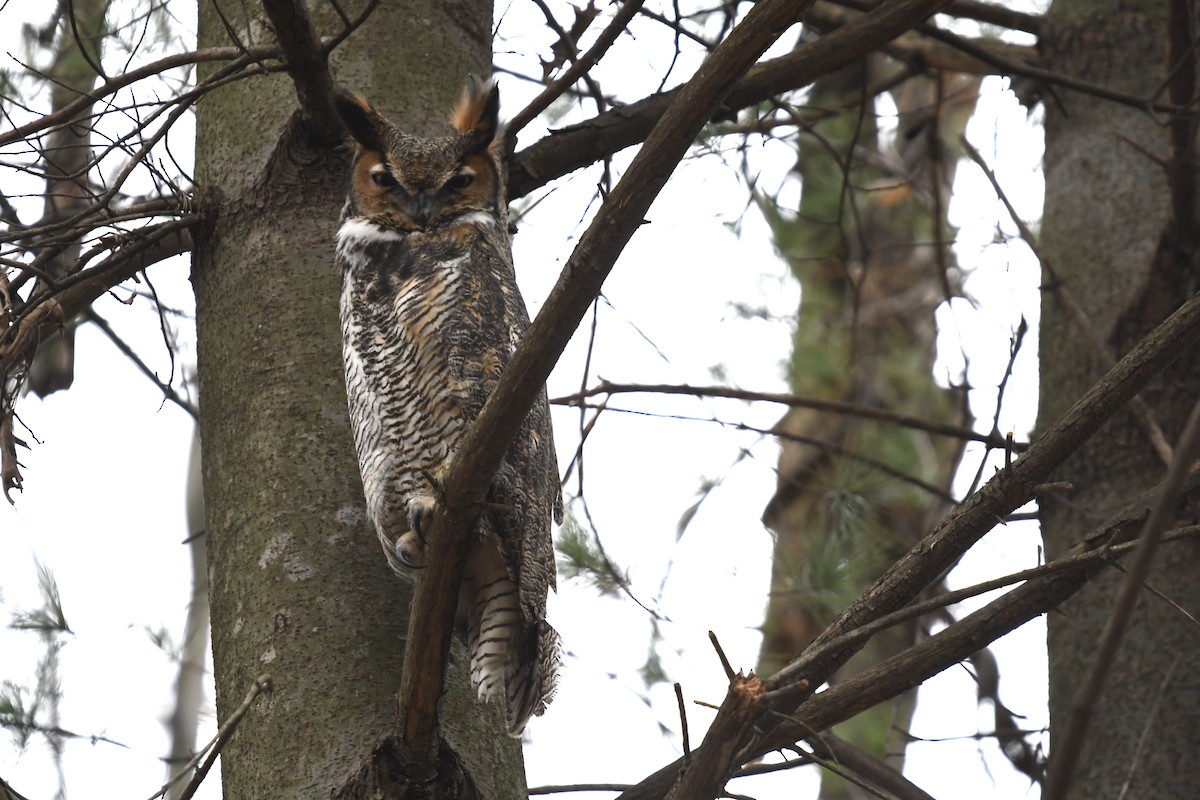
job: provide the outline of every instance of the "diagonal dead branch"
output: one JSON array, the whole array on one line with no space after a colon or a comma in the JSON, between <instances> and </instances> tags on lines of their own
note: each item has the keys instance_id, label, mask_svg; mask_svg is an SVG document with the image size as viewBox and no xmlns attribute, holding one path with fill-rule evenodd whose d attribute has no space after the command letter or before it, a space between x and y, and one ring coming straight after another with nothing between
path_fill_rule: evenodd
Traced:
<instances>
[{"instance_id":1,"label":"diagonal dead branch","mask_svg":"<svg viewBox=\"0 0 1200 800\"><path fill-rule=\"evenodd\" d=\"M227 718L216 735L201 753L199 753L178 773L176 777L149 800L164 796L170 785L182 778L186 773L198 764L198 768L181 795L181 800L190 800L211 769L224 746L232 737L241 721L260 695L270 692L274 685L271 675L265 674L256 678L253 685L240 706ZM208 756L200 763L205 751Z\"/></svg>"},{"instance_id":2,"label":"diagonal dead branch","mask_svg":"<svg viewBox=\"0 0 1200 800\"><path fill-rule=\"evenodd\" d=\"M873 586L840 615L810 646L815 648L853 628L907 604L955 562L1000 519L1031 499L1030 487L1045 481L1056 467L1151 380L1200 339L1200 296L1196 296L1160 325L1087 392L1024 453L946 517L910 551L898 560ZM803 675L815 686L824 681L856 651L851 650L817 666ZM777 675L781 682L797 676Z\"/></svg>"},{"instance_id":3,"label":"diagonal dead branch","mask_svg":"<svg viewBox=\"0 0 1200 800\"><path fill-rule=\"evenodd\" d=\"M949 567L1006 514L1028 501L1031 486L1044 482L1052 470L1176 358L1200 342L1200 296L1195 296L1154 330L1098 382L1023 454L951 513L853 603L793 663L766 681L771 709L793 719L742 747L742 763L811 735L908 690L1036 616L1058 605L1088 581L1090 572L1068 570L1031 581L929 639L797 705L863 646L861 642L839 646L840 637L905 606ZM680 768L677 761L658 770L621 796L621 800L651 800L666 796ZM1153 496L1146 495L1115 518L1113 530L1136 531ZM1104 529L1088 537L1072 554L1101 545L1111 531ZM1195 491L1200 470L1191 470L1187 491Z\"/></svg>"},{"instance_id":4,"label":"diagonal dead branch","mask_svg":"<svg viewBox=\"0 0 1200 800\"><path fill-rule=\"evenodd\" d=\"M412 605L409 636L424 646L407 648L400 694L404 717L402 734L415 770L427 769L435 755L438 741L437 714L463 562L463 543L482 506L495 473L518 428L544 385L549 373L630 237L643 222L644 215L701 129L722 102L734 82L799 17L812 0L767 0L756 5L711 55L675 99L601 209L566 264L561 277L503 373L496 389L464 436L444 482L444 499L434 517L427 567L418 584ZM938 0L926 0L924 7L935 8Z\"/></svg>"},{"instance_id":5,"label":"diagonal dead branch","mask_svg":"<svg viewBox=\"0 0 1200 800\"><path fill-rule=\"evenodd\" d=\"M1108 561L1108 554L1130 549L1107 544L1135 540L1142 522L1158 504L1162 486L1147 492L1102 524L1064 555L1042 567L1043 573L922 643L809 699L787 722L741 753L749 759L823 730L906 691L965 658L992 641L1033 618L1054 609L1086 584ZM1182 499L1172 507L1174 512L1186 514L1200 492L1200 468L1192 468L1183 483ZM1195 533L1195 525L1179 532L1189 536Z\"/></svg>"}]
</instances>

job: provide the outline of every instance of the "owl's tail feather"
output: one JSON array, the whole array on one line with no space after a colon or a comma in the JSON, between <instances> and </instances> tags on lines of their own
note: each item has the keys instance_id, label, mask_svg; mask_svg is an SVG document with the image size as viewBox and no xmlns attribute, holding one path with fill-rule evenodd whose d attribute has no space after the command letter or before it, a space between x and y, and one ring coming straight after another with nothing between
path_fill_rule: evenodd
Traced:
<instances>
[{"instance_id":1,"label":"owl's tail feather","mask_svg":"<svg viewBox=\"0 0 1200 800\"><path fill-rule=\"evenodd\" d=\"M482 699L491 700L502 697L515 652L514 643L521 625L521 618L516 587L504 572L478 587L468 618L467 643L472 683Z\"/></svg>"},{"instance_id":2,"label":"owl's tail feather","mask_svg":"<svg viewBox=\"0 0 1200 800\"><path fill-rule=\"evenodd\" d=\"M466 565L460 607L467 603L467 642L471 679L481 699L504 702L509 735L519 736L531 716L541 714L552 696L555 686L560 647L558 634L544 619L531 624L524 622L517 588L510 578L498 549L485 543L473 549Z\"/></svg>"},{"instance_id":3,"label":"owl's tail feather","mask_svg":"<svg viewBox=\"0 0 1200 800\"><path fill-rule=\"evenodd\" d=\"M541 716L554 694L557 683L557 667L560 661L561 644L558 633L544 620L539 620L529 627L526 633L521 657L512 662L516 669L506 682L506 722L510 736L519 737L531 716Z\"/></svg>"}]
</instances>

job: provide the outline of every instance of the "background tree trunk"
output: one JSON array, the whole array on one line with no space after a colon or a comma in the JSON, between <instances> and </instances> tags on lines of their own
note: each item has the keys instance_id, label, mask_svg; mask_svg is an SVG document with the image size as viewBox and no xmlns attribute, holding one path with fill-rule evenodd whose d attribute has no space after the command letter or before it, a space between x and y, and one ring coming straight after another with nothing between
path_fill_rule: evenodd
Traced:
<instances>
[{"instance_id":1,"label":"background tree trunk","mask_svg":"<svg viewBox=\"0 0 1200 800\"><path fill-rule=\"evenodd\" d=\"M54 46L55 54L47 76L51 82L51 108L56 112L92 90L98 78L95 66L100 63L109 32L105 22L110 0L80 0L68 7L75 22L65 21L58 25ZM75 115L75 123L57 129L47 137L42 164L46 177L44 220L48 222L69 219L87 207L96 188L88 184L90 173L87 166L92 159L92 104L88 104ZM42 397L71 387L74 377L74 340L77 320L69 320L62 328L61 333L44 341L30 364L26 384L28 390ZM47 264L46 269L53 280L63 280L74 267L80 253L80 246L75 242Z\"/></svg>"},{"instance_id":2,"label":"background tree trunk","mask_svg":"<svg viewBox=\"0 0 1200 800\"><path fill-rule=\"evenodd\" d=\"M1042 251L1055 273L1044 275L1046 290L1041 325L1041 424L1055 420L1104 370L1101 356L1064 305L1062 291L1071 294L1113 355L1119 357L1196 290L1191 253L1173 221L1166 172L1153 158L1167 152L1167 128L1148 112L1060 90L1046 100L1045 204ZM1171 798L1191 796L1200 782L1200 763L1195 756L1196 732L1200 730L1196 685L1200 667L1200 643L1194 625L1160 598L1143 592L1103 695L1097 701L1088 739L1073 780L1071 798ZM1046 18L1041 45L1049 67L1121 91L1153 97L1165 79L1166 28L1163 2L1122 3L1119 10L1080 0L1057 0ZM1057 475L1074 483L1075 491L1041 501L1043 531L1049 557L1063 552L1090 527L1162 477L1165 469L1144 430L1127 408L1075 453ZM1093 581L1049 619L1050 707L1053 731L1050 772L1055 772L1060 732L1070 716L1075 694L1091 667L1093 654L1123 573L1113 570ZM1176 363L1141 396L1173 445L1200 390L1200 353L1192 351ZM1148 583L1193 613L1200 607L1199 557L1194 543L1162 546Z\"/></svg>"},{"instance_id":3,"label":"background tree trunk","mask_svg":"<svg viewBox=\"0 0 1200 800\"><path fill-rule=\"evenodd\" d=\"M198 237L194 263L206 510L218 716L223 721L242 701L258 675L271 674L274 688L247 714L222 759L225 798L328 797L370 761L372 750L394 730L410 589L390 572L368 523L350 438L341 363L337 301L341 280L333 265L333 240L347 179L349 150L316 147L298 122L294 87L285 74L240 81L205 97L198 107L197 195L211 223ZM363 93L404 127L416 133L442 133L468 73L489 72L491 6L480 0L450 4L412 1L381 4L367 23L335 52L335 79ZM444 703L444 735L466 764L484 798L525 796L518 744L503 734L499 714L483 711L453 669ZM260 6L230 2L200 3L199 47L229 44L228 23L247 42L270 43ZM318 29L333 30L337 24L328 5L319 3Z\"/></svg>"},{"instance_id":4,"label":"background tree trunk","mask_svg":"<svg viewBox=\"0 0 1200 800\"><path fill-rule=\"evenodd\" d=\"M201 457L198 427L190 451L186 488L187 544L192 571L192 590L187 612L183 638L179 648L179 671L175 686L174 706L166 725L170 739L170 751L166 757L168 781L194 756L201 709L205 702L205 691L210 622L206 543L204 528L204 506L201 482ZM171 785L167 800L180 800L187 788L186 782L178 781Z\"/></svg>"},{"instance_id":5,"label":"background tree trunk","mask_svg":"<svg viewBox=\"0 0 1200 800\"><path fill-rule=\"evenodd\" d=\"M979 81L965 76L913 76L891 91L900 115L894 144L882 141L876 125L875 92L900 65L877 55L816 82L807 101L813 109L841 110L800 136L797 169L804 180L798 218L774 222L775 240L801 283L803 294L791 364L792 390L797 394L964 422L956 394L931 384L935 354L934 310L947 295L952 261L943 227L959 149L954 145L974 107ZM944 499L869 465L870 460L948 492L959 456L959 441L885 423L806 409L792 409L779 424L781 447L778 487L762 518L775 535L772 582L758 671L770 676L810 643L841 610L949 508ZM838 725L836 733L898 770L902 768L905 740L896 732L907 730L914 704L911 694ZM912 645L921 627L914 620L877 636L843 671L850 675ZM858 797L863 791L828 771L822 774L821 798Z\"/></svg>"}]
</instances>

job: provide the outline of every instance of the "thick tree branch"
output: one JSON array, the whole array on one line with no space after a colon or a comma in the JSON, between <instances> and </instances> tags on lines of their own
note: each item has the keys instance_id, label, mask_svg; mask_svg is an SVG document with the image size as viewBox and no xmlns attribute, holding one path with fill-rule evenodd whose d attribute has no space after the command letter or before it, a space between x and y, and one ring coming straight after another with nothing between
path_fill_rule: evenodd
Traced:
<instances>
[{"instance_id":1,"label":"thick tree branch","mask_svg":"<svg viewBox=\"0 0 1200 800\"><path fill-rule=\"evenodd\" d=\"M967 550L1004 517L1033 498L1032 488L1048 479L1052 471L1166 367L1200 340L1200 296L1196 296L1160 325L1087 392L1024 453L947 516L910 551L898 560L873 586L840 615L810 646L816 649L845 632L907 604L961 557ZM806 678L811 685L820 685L856 651L854 647L827 660L795 678Z\"/></svg>"},{"instance_id":2,"label":"thick tree branch","mask_svg":"<svg viewBox=\"0 0 1200 800\"><path fill-rule=\"evenodd\" d=\"M335 83L329 70L327 52L309 16L306 3L301 0L264 0L264 8L271 21L276 37L283 51L289 74L294 84L304 124L318 145L326 146L339 142L343 135L343 127L330 102Z\"/></svg>"},{"instance_id":3,"label":"thick tree branch","mask_svg":"<svg viewBox=\"0 0 1200 800\"><path fill-rule=\"evenodd\" d=\"M509 176L509 198L521 197L554 180L641 141L671 101L675 90L613 109L584 122L560 129L516 154ZM733 88L716 117L756 104L779 94L802 88L822 75L832 72L872 51L887 48L898 33L887 34L884 14L902 15L904 3L875 4L846 0L842 4L871 12L788 54L756 66ZM934 59L947 68L1021 76L1111 100L1116 103L1184 116L1184 109L1174 103L1159 103L1042 68L1027 59L1036 53L1028 48L967 39L937 28L933 23L916 26L923 36L942 42L941 47L911 37L895 45L895 55ZM985 14L996 8L973 2L973 9ZM1036 27L1039 18L1028 18L1024 27ZM959 56L952 55L945 47L958 51Z\"/></svg>"},{"instance_id":4,"label":"thick tree branch","mask_svg":"<svg viewBox=\"0 0 1200 800\"><path fill-rule=\"evenodd\" d=\"M1098 548L1106 547L1109 542L1136 538L1142 522L1157 506L1164 487L1160 486L1145 493L1049 566L1064 561L1068 566L1033 579L920 644L811 698L778 728L741 755L750 759L802 738L806 738L908 690L971 655L994 640L1041 614L1051 611L1077 592L1107 563L1107 559L1084 557ZM1191 468L1175 501L1169 504L1171 513L1187 517L1200 491L1200 469Z\"/></svg>"},{"instance_id":5,"label":"thick tree branch","mask_svg":"<svg viewBox=\"0 0 1200 800\"><path fill-rule=\"evenodd\" d=\"M747 72L712 111L711 118L764 101L783 92L804 87L820 76L831 73L877 49L944 6L945 2L930 0L901 0L890 3L812 43L802 46L785 56L760 64ZM508 184L510 199L521 197L553 180L642 141L681 90L674 90L614 109L585 122L555 132L516 154Z\"/></svg>"},{"instance_id":6,"label":"thick tree branch","mask_svg":"<svg viewBox=\"0 0 1200 800\"><path fill-rule=\"evenodd\" d=\"M903 34L880 48L882 52L899 60L918 63L921 68L984 75L994 74L998 72L996 67L948 43L938 41L915 31ZM862 17L861 12L874 4L846 1L845 3L831 2L819 2L813 9L806 21L822 32L830 32ZM970 39L973 45L1013 63L1035 64L1041 59L1035 46L1020 45L993 39ZM957 4L952 2L944 11L952 12Z\"/></svg>"},{"instance_id":7,"label":"thick tree branch","mask_svg":"<svg viewBox=\"0 0 1200 800\"><path fill-rule=\"evenodd\" d=\"M1089 579L1090 572L1069 570L1029 582L928 640L796 706L860 649L866 637L840 638L892 612L899 611L929 585L1005 515L1029 500L1034 486L1046 480L1058 465L1161 371L1200 340L1200 296L1194 296L1150 334L1098 382L1024 453L950 514L845 611L794 662L765 681L772 709L785 720L777 729L742 745L743 762L809 736L905 691L972 654L1000 636L1063 602ZM648 800L665 796L681 766L678 761L661 769L621 796L620 800ZM1110 530L1136 531L1154 497L1149 493L1113 518ZM1071 551L1071 556L1102 544L1110 531L1105 528ZM1191 498L1199 474L1193 467L1184 491Z\"/></svg>"},{"instance_id":8,"label":"thick tree branch","mask_svg":"<svg viewBox=\"0 0 1200 800\"><path fill-rule=\"evenodd\" d=\"M942 12L959 18L970 19L1014 30L1019 30L1036 35L1040 33L1042 17L1038 15L1017 11L998 4L983 2L979 0L953 0Z\"/></svg>"},{"instance_id":9,"label":"thick tree branch","mask_svg":"<svg viewBox=\"0 0 1200 800\"><path fill-rule=\"evenodd\" d=\"M190 251L192 244L190 228L200 220L199 216L192 214L140 230L112 247L112 255L94 267L66 278L51 291L31 299L16 317L6 320L8 327L0 341L0 373L7 371L17 360L30 354L28 348L31 341L36 343L50 335L64 322L81 313L103 294L148 267L167 258Z\"/></svg>"},{"instance_id":10,"label":"thick tree branch","mask_svg":"<svg viewBox=\"0 0 1200 800\"><path fill-rule=\"evenodd\" d=\"M1117 90L1070 75L1049 70L1036 65L1015 61L995 50L931 24L926 24L917 28L920 32L945 43L991 66L1000 74L1030 78L1049 84L1066 88L1141 110L1147 109L1171 114L1188 115L1188 110L1172 104L1159 103L1150 98L1142 97Z\"/></svg>"},{"instance_id":11,"label":"thick tree branch","mask_svg":"<svg viewBox=\"0 0 1200 800\"><path fill-rule=\"evenodd\" d=\"M551 370L628 240L642 223L644 215L707 120L720 105L732 85L777 38L800 17L812 0L766 0L757 4L704 63L679 94L592 222L565 266L561 278L504 371L499 384L461 442L444 483L444 502L435 515L427 566L420 578L412 606L409 637L423 646L406 648L401 700L404 717L402 735L415 769L431 764L438 744L436 706L441 690L462 567L463 544L479 512L494 475L519 426L541 391ZM927 0L923 7L936 8L938 0Z\"/></svg>"},{"instance_id":12,"label":"thick tree branch","mask_svg":"<svg viewBox=\"0 0 1200 800\"><path fill-rule=\"evenodd\" d=\"M803 674L808 664L815 663L838 648L865 642L879 632L911 620L942 610L971 598L1016 584L1039 580L1068 573L1080 573L1090 577L1115 560L1133 551L1137 543L1135 537L1142 520L1150 513L1151 492L1113 516L1065 554L1047 563L957 590L942 592L933 597L907 606L854 629L815 650L810 648L785 668L790 671ZM1200 536L1200 526L1190 524L1164 533L1164 541L1194 540ZM1194 471L1188 480L1187 492L1194 495L1200 487L1200 471ZM769 678L769 689L779 682L779 675Z\"/></svg>"},{"instance_id":13,"label":"thick tree branch","mask_svg":"<svg viewBox=\"0 0 1200 800\"><path fill-rule=\"evenodd\" d=\"M740 674L731 677L727 694L700 747L684 760L684 770L677 785L672 791L672 796L681 800L689 798L715 798L725 795L724 787L736 768L737 744L747 736L761 715L764 706L762 684L752 672L748 677Z\"/></svg>"}]
</instances>

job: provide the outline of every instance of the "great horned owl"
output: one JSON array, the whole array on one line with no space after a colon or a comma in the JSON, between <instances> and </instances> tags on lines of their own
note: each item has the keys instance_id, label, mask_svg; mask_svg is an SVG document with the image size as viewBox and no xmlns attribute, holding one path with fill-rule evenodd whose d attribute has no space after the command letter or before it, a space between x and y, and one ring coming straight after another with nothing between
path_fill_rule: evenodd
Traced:
<instances>
[{"instance_id":1,"label":"great horned owl","mask_svg":"<svg viewBox=\"0 0 1200 800\"><path fill-rule=\"evenodd\" d=\"M499 93L493 82L471 81L451 119L456 133L442 138L422 138L403 133L361 97L340 89L333 104L357 143L348 195L337 236L337 262L344 276L340 304L346 381L351 421L368 511L391 566L399 575L424 564L424 540L446 470L469 423L477 416L530 322L515 281L505 199L504 145L498 121ZM481 697L504 700L508 732L519 736L531 715L541 714L553 691L559 656L558 634L545 621L546 598L556 579L549 520L562 521L562 505L547 402L544 389L500 467L469 545L458 604L458 628L468 647L471 678Z\"/></svg>"}]
</instances>

